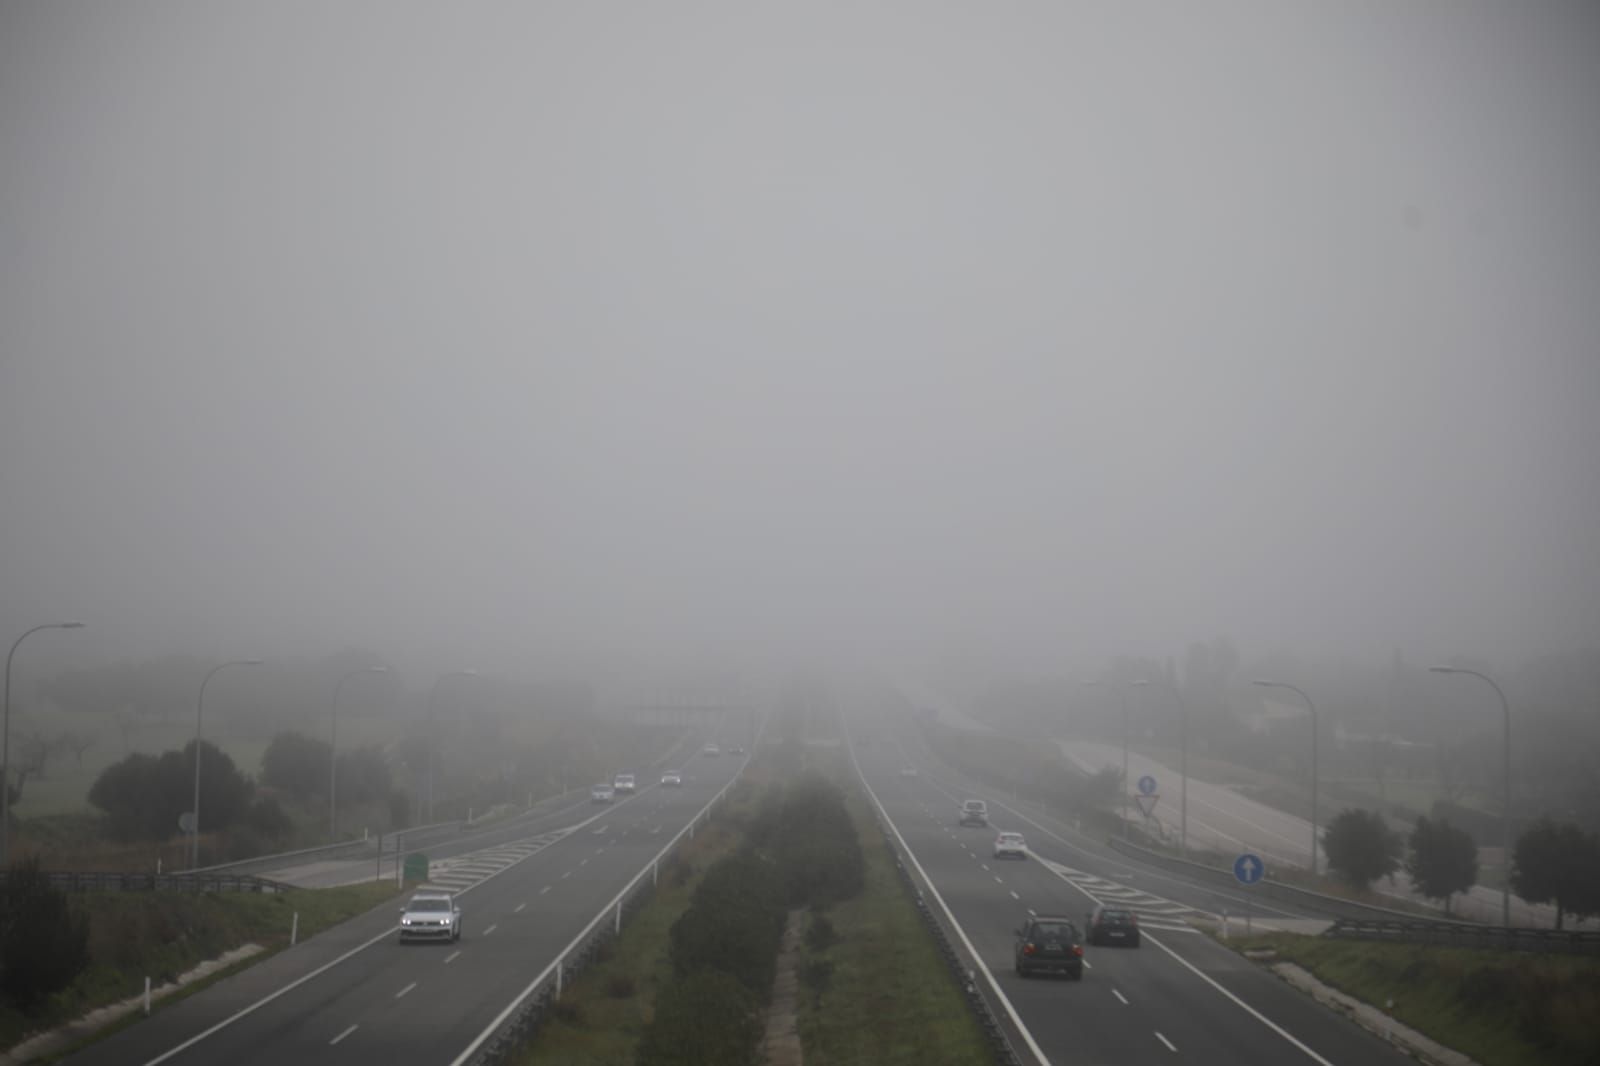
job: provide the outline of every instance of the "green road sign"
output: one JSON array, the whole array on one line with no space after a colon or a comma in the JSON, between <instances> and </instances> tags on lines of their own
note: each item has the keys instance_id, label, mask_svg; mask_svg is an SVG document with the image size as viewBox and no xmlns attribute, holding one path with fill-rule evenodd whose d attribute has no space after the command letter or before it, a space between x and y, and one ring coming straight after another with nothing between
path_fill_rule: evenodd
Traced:
<instances>
[{"instance_id":1,"label":"green road sign","mask_svg":"<svg viewBox=\"0 0 1600 1066\"><path fill-rule=\"evenodd\" d=\"M429 873L429 861L426 855L421 853L411 853L405 858L403 878L408 881L426 881Z\"/></svg>"}]
</instances>

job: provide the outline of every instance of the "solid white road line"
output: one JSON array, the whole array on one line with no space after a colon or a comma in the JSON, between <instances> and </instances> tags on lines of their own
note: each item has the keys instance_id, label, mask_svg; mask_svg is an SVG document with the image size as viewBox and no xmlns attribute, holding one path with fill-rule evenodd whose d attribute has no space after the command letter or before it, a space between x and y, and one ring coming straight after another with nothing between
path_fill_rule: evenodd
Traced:
<instances>
[{"instance_id":1,"label":"solid white road line","mask_svg":"<svg viewBox=\"0 0 1600 1066\"><path fill-rule=\"evenodd\" d=\"M480 936L487 936L493 933L498 928L497 924L492 924L485 929Z\"/></svg>"},{"instance_id":2,"label":"solid white road line","mask_svg":"<svg viewBox=\"0 0 1600 1066\"><path fill-rule=\"evenodd\" d=\"M1321 1066L1334 1066L1329 1061L1316 1053L1285 1030L1253 1008L1156 938L1145 934L1144 939L1148 940L1274 1032L1283 1038Z\"/></svg>"},{"instance_id":3,"label":"solid white road line","mask_svg":"<svg viewBox=\"0 0 1600 1066\"><path fill-rule=\"evenodd\" d=\"M417 982L412 982L403 988L395 994L394 998L398 999L403 997L417 986Z\"/></svg>"},{"instance_id":4,"label":"solid white road line","mask_svg":"<svg viewBox=\"0 0 1600 1066\"><path fill-rule=\"evenodd\" d=\"M329 1041L330 1046L336 1045L355 1031L360 1026L356 1025L352 1025Z\"/></svg>"},{"instance_id":5,"label":"solid white road line","mask_svg":"<svg viewBox=\"0 0 1600 1066\"><path fill-rule=\"evenodd\" d=\"M1154 1034L1169 1051L1176 1053L1177 1049L1163 1034L1156 1030Z\"/></svg>"},{"instance_id":6,"label":"solid white road line","mask_svg":"<svg viewBox=\"0 0 1600 1066\"><path fill-rule=\"evenodd\" d=\"M460 950L456 950L442 961L446 964L451 962L455 959L460 956L461 952Z\"/></svg>"},{"instance_id":7,"label":"solid white road line","mask_svg":"<svg viewBox=\"0 0 1600 1066\"><path fill-rule=\"evenodd\" d=\"M1124 1005L1128 1005L1129 1002L1120 991L1113 989L1113 993Z\"/></svg>"}]
</instances>

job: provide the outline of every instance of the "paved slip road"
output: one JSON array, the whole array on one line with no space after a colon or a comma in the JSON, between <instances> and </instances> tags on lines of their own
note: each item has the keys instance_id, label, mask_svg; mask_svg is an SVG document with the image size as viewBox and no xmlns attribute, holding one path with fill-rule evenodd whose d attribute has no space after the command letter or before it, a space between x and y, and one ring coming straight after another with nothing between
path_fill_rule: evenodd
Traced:
<instances>
[{"instance_id":1,"label":"paved slip road","mask_svg":"<svg viewBox=\"0 0 1600 1066\"><path fill-rule=\"evenodd\" d=\"M1064 1064L1216 1063L1231 1066L1281 1066L1298 1063L1326 1066L1396 1066L1413 1061L1339 1015L1334 1014L1186 924L1185 918L1215 908L1231 894L1153 874L1038 812L1028 812L927 758L914 731L881 717L863 727L852 727L852 747L864 778L975 949L1039 1051L1031 1055L1024 1038L1013 1042L1025 1060ZM1096 899L1117 900L1139 912L1144 946L1139 948L1087 947L1084 981L1016 977L1012 970L1012 931L1029 912L1065 914L1079 924ZM996 832L1014 829L1027 834L1030 859L995 861L989 852ZM985 798L994 824L987 830L959 828L955 813L960 798ZM907 764L918 768L915 778L900 774ZM1308 916L1278 909L1287 921Z\"/></svg>"},{"instance_id":2,"label":"paved slip road","mask_svg":"<svg viewBox=\"0 0 1600 1066\"><path fill-rule=\"evenodd\" d=\"M639 793L612 806L560 811L525 823L529 836L576 826L558 839L459 894L464 915L463 938L458 944L398 944L396 934L398 901L328 931L158 1013L66 1060L75 1066L127 1066L144 1063L329 1066L376 1062L390 1066L450 1064L738 771L745 759L692 757L684 764L684 786L666 789L646 778Z\"/></svg>"}]
</instances>

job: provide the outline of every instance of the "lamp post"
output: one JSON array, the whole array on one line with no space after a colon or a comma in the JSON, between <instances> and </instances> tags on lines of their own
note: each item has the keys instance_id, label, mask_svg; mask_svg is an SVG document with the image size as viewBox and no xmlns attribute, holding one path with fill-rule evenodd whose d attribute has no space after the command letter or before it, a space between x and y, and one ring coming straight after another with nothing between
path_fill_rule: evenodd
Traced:
<instances>
[{"instance_id":1,"label":"lamp post","mask_svg":"<svg viewBox=\"0 0 1600 1066\"><path fill-rule=\"evenodd\" d=\"M329 796L330 836L330 843L337 843L336 789L337 775L337 716L340 694L345 683L353 677L364 674L389 673L388 667L379 665L353 669L342 676L336 685L332 706L330 730L330 792Z\"/></svg>"},{"instance_id":2,"label":"lamp post","mask_svg":"<svg viewBox=\"0 0 1600 1066\"><path fill-rule=\"evenodd\" d=\"M1310 868L1313 875L1317 874L1318 833L1318 730L1316 709L1309 696L1302 690L1291 684L1265 679L1256 679L1253 684L1264 687L1286 689L1299 695L1306 705L1311 715L1312 732L1311 803L1311 835Z\"/></svg>"},{"instance_id":3,"label":"lamp post","mask_svg":"<svg viewBox=\"0 0 1600 1066\"><path fill-rule=\"evenodd\" d=\"M1186 837L1187 817L1187 757L1188 739L1186 705L1179 688L1161 682L1159 687L1167 688L1173 693L1178 703L1180 714L1180 777L1181 781L1180 818L1180 855L1187 857ZM1139 679L1130 683L1136 686L1148 686L1155 684L1146 679Z\"/></svg>"},{"instance_id":4,"label":"lamp post","mask_svg":"<svg viewBox=\"0 0 1600 1066\"><path fill-rule=\"evenodd\" d=\"M1129 839L1130 816L1128 807L1129 771L1129 748L1127 692L1126 686L1116 685L1120 692L1120 706L1122 753L1122 779L1121 788L1123 835L1125 840ZM1098 681L1084 681L1084 686L1098 688L1107 686Z\"/></svg>"},{"instance_id":5,"label":"lamp post","mask_svg":"<svg viewBox=\"0 0 1600 1066\"><path fill-rule=\"evenodd\" d=\"M1505 872L1503 891L1503 923L1508 929L1511 925L1511 898L1510 877L1512 862L1512 809L1510 735L1511 726L1508 701L1502 689L1486 674L1471 669L1448 666L1432 666L1430 672L1442 674L1461 674L1476 677L1489 685L1499 697L1504 717L1503 766L1504 796L1504 820L1503 837Z\"/></svg>"},{"instance_id":6,"label":"lamp post","mask_svg":"<svg viewBox=\"0 0 1600 1066\"><path fill-rule=\"evenodd\" d=\"M444 681L454 677L476 677L478 672L474 669L466 669L446 673L439 676L430 693L427 712L428 734L428 747L426 769L426 781L427 818L430 824L434 813L434 770L436 741L435 714L436 697Z\"/></svg>"},{"instance_id":7,"label":"lamp post","mask_svg":"<svg viewBox=\"0 0 1600 1066\"><path fill-rule=\"evenodd\" d=\"M264 659L231 660L212 668L203 679L198 693L194 760L193 803L192 814L193 818L191 852L191 870L198 869L199 863L198 857L200 829L200 794L202 743L203 709L206 688L212 677L225 668L232 666L261 665Z\"/></svg>"},{"instance_id":8,"label":"lamp post","mask_svg":"<svg viewBox=\"0 0 1600 1066\"><path fill-rule=\"evenodd\" d=\"M13 642L7 656L4 677L3 724L0 728L0 868L4 867L9 859L8 843L9 825L9 733L10 711L10 683L12 660L18 647L30 634L47 629L77 629L83 627L84 623L73 621L42 624L27 630Z\"/></svg>"}]
</instances>

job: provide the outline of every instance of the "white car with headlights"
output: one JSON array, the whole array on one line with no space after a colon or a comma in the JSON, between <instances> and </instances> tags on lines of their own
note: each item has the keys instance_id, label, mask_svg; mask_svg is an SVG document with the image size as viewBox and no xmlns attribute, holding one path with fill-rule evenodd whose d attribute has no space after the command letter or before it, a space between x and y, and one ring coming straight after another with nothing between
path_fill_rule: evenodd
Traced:
<instances>
[{"instance_id":1,"label":"white car with headlights","mask_svg":"<svg viewBox=\"0 0 1600 1066\"><path fill-rule=\"evenodd\" d=\"M997 859L1009 857L1023 859L1027 858L1025 838L1020 832L1007 832L999 833L993 847L993 857Z\"/></svg>"},{"instance_id":2,"label":"white car with headlights","mask_svg":"<svg viewBox=\"0 0 1600 1066\"><path fill-rule=\"evenodd\" d=\"M633 794L636 790L635 776L629 773L616 774L613 783L613 788L616 793L626 793Z\"/></svg>"},{"instance_id":3,"label":"white car with headlights","mask_svg":"<svg viewBox=\"0 0 1600 1066\"><path fill-rule=\"evenodd\" d=\"M399 938L402 943L412 939L460 940L462 913L450 892L424 890L416 892L402 910L399 929Z\"/></svg>"},{"instance_id":4,"label":"white car with headlights","mask_svg":"<svg viewBox=\"0 0 1600 1066\"><path fill-rule=\"evenodd\" d=\"M670 770L663 773L661 780L662 786L671 786L673 787L682 785L682 776L680 772L675 770Z\"/></svg>"},{"instance_id":5,"label":"white car with headlights","mask_svg":"<svg viewBox=\"0 0 1600 1066\"><path fill-rule=\"evenodd\" d=\"M602 803L609 804L614 801L615 795L612 785L605 783L595 784L591 789L591 803Z\"/></svg>"}]
</instances>

